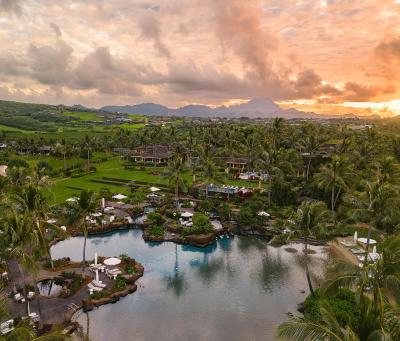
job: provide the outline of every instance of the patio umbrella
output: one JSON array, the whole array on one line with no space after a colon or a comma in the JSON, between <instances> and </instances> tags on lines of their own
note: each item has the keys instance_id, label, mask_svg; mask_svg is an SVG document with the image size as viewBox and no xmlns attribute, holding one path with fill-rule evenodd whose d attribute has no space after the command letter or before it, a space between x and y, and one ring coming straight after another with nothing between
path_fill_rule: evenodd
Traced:
<instances>
[{"instance_id":1,"label":"patio umbrella","mask_svg":"<svg viewBox=\"0 0 400 341\"><path fill-rule=\"evenodd\" d=\"M372 253L376 254L377 252L377 250L376 245L374 245Z\"/></svg>"},{"instance_id":2,"label":"patio umbrella","mask_svg":"<svg viewBox=\"0 0 400 341\"><path fill-rule=\"evenodd\" d=\"M354 236L354 240L356 243L358 239L358 235L357 231L355 231Z\"/></svg>"},{"instance_id":3,"label":"patio umbrella","mask_svg":"<svg viewBox=\"0 0 400 341\"><path fill-rule=\"evenodd\" d=\"M113 266L117 265L121 263L121 260L118 258L114 257L110 257L110 258L105 259L103 263L106 265Z\"/></svg>"},{"instance_id":4,"label":"patio umbrella","mask_svg":"<svg viewBox=\"0 0 400 341\"><path fill-rule=\"evenodd\" d=\"M99 282L99 272L97 268L96 269L95 275L97 276L95 276L96 282Z\"/></svg>"},{"instance_id":5,"label":"patio umbrella","mask_svg":"<svg viewBox=\"0 0 400 341\"><path fill-rule=\"evenodd\" d=\"M150 191L152 192L156 192L161 190L160 189L156 187L150 187Z\"/></svg>"},{"instance_id":6,"label":"patio umbrella","mask_svg":"<svg viewBox=\"0 0 400 341\"><path fill-rule=\"evenodd\" d=\"M264 211L260 211L259 213L258 211L258 216L262 216L269 217L270 215L270 214Z\"/></svg>"}]
</instances>

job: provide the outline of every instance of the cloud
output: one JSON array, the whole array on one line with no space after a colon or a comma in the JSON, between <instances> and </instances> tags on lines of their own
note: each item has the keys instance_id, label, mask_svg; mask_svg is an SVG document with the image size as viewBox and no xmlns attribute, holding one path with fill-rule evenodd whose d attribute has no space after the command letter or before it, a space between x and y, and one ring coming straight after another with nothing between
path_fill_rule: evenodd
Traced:
<instances>
[{"instance_id":1,"label":"cloud","mask_svg":"<svg viewBox=\"0 0 400 341\"><path fill-rule=\"evenodd\" d=\"M392 59L393 58L400 62L400 37L396 37L398 38L394 38L383 40L385 41L380 42L376 48L376 54L377 52L380 56Z\"/></svg>"},{"instance_id":2,"label":"cloud","mask_svg":"<svg viewBox=\"0 0 400 341\"><path fill-rule=\"evenodd\" d=\"M50 22L50 26L53 30L57 38L61 38L62 36L62 32L59 26L56 24L52 22L51 24Z\"/></svg>"},{"instance_id":3,"label":"cloud","mask_svg":"<svg viewBox=\"0 0 400 341\"><path fill-rule=\"evenodd\" d=\"M138 22L138 26L140 30L140 35L143 40L148 40L148 39L152 40L155 48L159 51L160 55L170 58L171 54L169 50L161 38L161 32L160 23L155 14L151 12L155 12L153 10L146 10L144 14L139 18Z\"/></svg>"},{"instance_id":4,"label":"cloud","mask_svg":"<svg viewBox=\"0 0 400 341\"><path fill-rule=\"evenodd\" d=\"M214 10L214 20L216 28L216 33L220 41L223 48L231 50L241 59L245 67L250 67L254 72L258 73L261 79L267 79L276 78L271 68L270 53L276 47L277 41L270 33L262 29L261 20L261 10L259 1L251 0L244 2L240 0L210 0L212 9Z\"/></svg>"},{"instance_id":5,"label":"cloud","mask_svg":"<svg viewBox=\"0 0 400 341\"><path fill-rule=\"evenodd\" d=\"M13 13L19 16L22 14L22 9L21 5L22 1L20 0L0 0L0 13L3 12Z\"/></svg>"}]
</instances>

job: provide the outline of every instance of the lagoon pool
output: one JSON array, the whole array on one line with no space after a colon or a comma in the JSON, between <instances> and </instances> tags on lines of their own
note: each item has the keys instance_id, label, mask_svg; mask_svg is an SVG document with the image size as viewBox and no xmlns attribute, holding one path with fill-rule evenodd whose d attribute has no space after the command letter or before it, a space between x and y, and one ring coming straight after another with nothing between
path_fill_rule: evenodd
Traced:
<instances>
[{"instance_id":1,"label":"lagoon pool","mask_svg":"<svg viewBox=\"0 0 400 341\"><path fill-rule=\"evenodd\" d=\"M78 320L85 328L89 324L89 338L94 341L122 340L159 341L246 340L274 340L276 326L287 318L286 312L296 312L297 304L304 300L308 291L304 271L302 252L301 245L293 245L277 248L269 246L263 241L248 237L235 237L219 239L215 245L203 249L169 242L159 243L147 243L142 240L142 230L126 230L88 237L86 258L93 258L95 252L105 256L117 256L122 253L127 253L143 264L145 268L144 276L137 282L138 288L137 292L124 298L114 304L103 306L87 314L81 314ZM73 260L81 260L83 237L76 237L57 243L51 250L53 258L69 257ZM313 247L316 253L310 256L313 273L318 277L323 277L327 253L326 247Z\"/></svg>"}]
</instances>

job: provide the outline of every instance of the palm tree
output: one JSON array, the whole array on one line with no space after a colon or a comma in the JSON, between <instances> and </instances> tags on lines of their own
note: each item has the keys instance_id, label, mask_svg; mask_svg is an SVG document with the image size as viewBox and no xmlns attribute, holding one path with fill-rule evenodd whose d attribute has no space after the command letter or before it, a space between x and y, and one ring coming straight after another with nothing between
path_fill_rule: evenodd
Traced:
<instances>
[{"instance_id":1,"label":"palm tree","mask_svg":"<svg viewBox=\"0 0 400 341\"><path fill-rule=\"evenodd\" d=\"M303 238L304 250L305 264L306 276L309 288L312 295L314 295L314 292L310 275L309 266L308 250L308 246L309 238L317 234L323 227L329 216L326 206L323 202L316 202L304 201L299 208L296 213L294 217L294 234L298 235Z\"/></svg>"},{"instance_id":2,"label":"palm tree","mask_svg":"<svg viewBox=\"0 0 400 341\"><path fill-rule=\"evenodd\" d=\"M283 323L278 327L277 334L278 337L285 340L296 341L359 341L359 339L355 332L349 327L343 328L336 319L329 305L325 303L321 303L322 306L320 310L322 321L315 321L307 319L308 318L295 317L288 321Z\"/></svg>"},{"instance_id":3,"label":"palm tree","mask_svg":"<svg viewBox=\"0 0 400 341\"><path fill-rule=\"evenodd\" d=\"M85 277L86 261L86 245L88 233L88 227L86 219L86 216L92 213L94 213L98 205L98 199L94 192L92 191L83 190L80 195L77 201L71 202L68 203L66 208L67 210L67 218L70 224L79 224L82 230L84 238L83 248L82 271L82 276Z\"/></svg>"},{"instance_id":4,"label":"palm tree","mask_svg":"<svg viewBox=\"0 0 400 341\"><path fill-rule=\"evenodd\" d=\"M20 267L20 272L23 283L25 297L27 296L26 287L25 271L36 273L38 270L38 266L37 262L38 258L44 254L41 242L37 232L34 228L34 224L32 224L30 215L26 214L19 214L15 211L11 211L8 216L3 219L4 231L10 244L11 250L11 257L15 258L22 269ZM36 283L33 284L36 288ZM39 304L39 311L40 307L40 301Z\"/></svg>"},{"instance_id":5,"label":"palm tree","mask_svg":"<svg viewBox=\"0 0 400 341\"><path fill-rule=\"evenodd\" d=\"M337 205L338 201L343 190L347 189L350 183L351 177L355 175L351 173L351 170L347 159L341 156L334 156L331 162L326 165L322 166L319 173L315 174L315 180L319 188L322 188L331 192L331 209L333 218L335 219L335 209Z\"/></svg>"},{"instance_id":6,"label":"palm tree","mask_svg":"<svg viewBox=\"0 0 400 341\"><path fill-rule=\"evenodd\" d=\"M181 156L177 155L169 162L166 172L166 176L168 177L168 181L171 186L174 186L176 203L178 206L179 198L179 189L185 190L186 188L185 181L184 183L183 177L183 173L185 169L185 166L183 158Z\"/></svg>"},{"instance_id":7,"label":"palm tree","mask_svg":"<svg viewBox=\"0 0 400 341\"><path fill-rule=\"evenodd\" d=\"M211 159L206 159L202 165L201 178L202 184L205 186L206 190L206 197L208 198L209 193L208 190L208 186L211 184L216 184L223 183L223 178L219 172L218 168L215 162Z\"/></svg>"}]
</instances>

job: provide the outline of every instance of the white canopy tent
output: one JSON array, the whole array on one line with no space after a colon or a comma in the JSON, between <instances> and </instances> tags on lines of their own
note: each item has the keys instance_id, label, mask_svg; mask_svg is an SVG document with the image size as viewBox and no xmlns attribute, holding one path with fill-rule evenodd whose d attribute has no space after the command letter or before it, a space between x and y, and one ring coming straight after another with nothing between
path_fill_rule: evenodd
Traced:
<instances>
[{"instance_id":1,"label":"white canopy tent","mask_svg":"<svg viewBox=\"0 0 400 341\"><path fill-rule=\"evenodd\" d=\"M115 195L111 198L119 200L125 199L128 197L122 194L117 194Z\"/></svg>"},{"instance_id":2,"label":"white canopy tent","mask_svg":"<svg viewBox=\"0 0 400 341\"><path fill-rule=\"evenodd\" d=\"M193 213L191 213L186 211L182 213L181 216L181 217L185 218L189 218L193 217Z\"/></svg>"}]
</instances>

